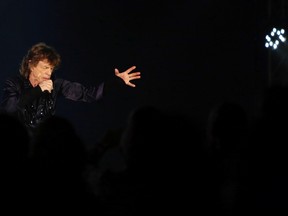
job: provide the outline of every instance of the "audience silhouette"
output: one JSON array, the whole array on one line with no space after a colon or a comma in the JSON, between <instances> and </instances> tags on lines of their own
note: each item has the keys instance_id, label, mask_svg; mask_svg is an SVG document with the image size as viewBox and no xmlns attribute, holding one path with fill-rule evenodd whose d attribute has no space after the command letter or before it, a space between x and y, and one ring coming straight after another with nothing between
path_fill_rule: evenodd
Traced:
<instances>
[{"instance_id":1,"label":"audience silhouette","mask_svg":"<svg viewBox=\"0 0 288 216\"><path fill-rule=\"evenodd\" d=\"M199 211L203 214L224 215L241 215L250 209L254 213L274 212L287 210L288 175L286 169L287 136L288 104L288 87L272 86L264 92L260 116L251 125L244 107L236 102L223 101L211 107L205 127L192 117L184 114L177 110L166 110L150 105L140 106L131 111L124 126L118 129L110 128L102 139L95 143L94 149L87 150L84 143L78 135L73 125L65 117L54 116L39 125L32 138L24 125L16 118L6 113L0 113L0 128L5 142L2 146L1 154L3 181L1 195L5 203L20 206L28 212L32 204L52 211L58 209L66 212L97 213L101 215L146 215L150 213L194 213Z\"/></svg>"},{"instance_id":2,"label":"audience silhouette","mask_svg":"<svg viewBox=\"0 0 288 216\"><path fill-rule=\"evenodd\" d=\"M30 184L31 192L35 198L34 202L43 207L48 207L51 209L59 209L73 212L79 210L83 213L89 210L94 209L97 204L95 197L88 189L87 183L85 177L85 172L87 161L87 154L84 143L77 134L73 125L65 118L57 116L53 116L40 124L35 133L30 154L30 173L31 179Z\"/></svg>"},{"instance_id":3,"label":"audience silhouette","mask_svg":"<svg viewBox=\"0 0 288 216\"><path fill-rule=\"evenodd\" d=\"M11 205L13 205L21 207L25 207L26 202L27 198L27 194L26 185L28 180L26 175L27 167L28 155L30 142L30 138L26 129L18 119L8 114L0 113L0 129L2 137L2 142L0 155L1 155L1 177L2 182L1 193L3 208L9 210L9 212L14 211L14 208L10 209Z\"/></svg>"},{"instance_id":4,"label":"audience silhouette","mask_svg":"<svg viewBox=\"0 0 288 216\"><path fill-rule=\"evenodd\" d=\"M194 121L181 113L175 112L164 111L153 106L146 105L135 109L131 112L119 141L119 150L126 162L126 169L120 172L107 172L102 175L98 186L100 189L99 197L105 207L107 214L120 215L146 215L151 212L161 213L167 213L171 212L178 213L186 213L194 209L203 207L203 201L207 194L206 187L206 171L205 166L206 162L202 137L202 131Z\"/></svg>"}]
</instances>

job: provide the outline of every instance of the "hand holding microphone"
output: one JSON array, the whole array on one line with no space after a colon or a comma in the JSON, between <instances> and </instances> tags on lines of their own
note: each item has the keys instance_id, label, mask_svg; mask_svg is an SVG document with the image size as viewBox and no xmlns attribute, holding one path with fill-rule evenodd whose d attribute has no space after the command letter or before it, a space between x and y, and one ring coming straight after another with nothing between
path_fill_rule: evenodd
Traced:
<instances>
[{"instance_id":1,"label":"hand holding microphone","mask_svg":"<svg viewBox=\"0 0 288 216\"><path fill-rule=\"evenodd\" d=\"M50 94L53 89L53 83L51 79L47 80L46 80L40 83L39 84L40 89L41 87L42 92L47 91L48 91Z\"/></svg>"}]
</instances>

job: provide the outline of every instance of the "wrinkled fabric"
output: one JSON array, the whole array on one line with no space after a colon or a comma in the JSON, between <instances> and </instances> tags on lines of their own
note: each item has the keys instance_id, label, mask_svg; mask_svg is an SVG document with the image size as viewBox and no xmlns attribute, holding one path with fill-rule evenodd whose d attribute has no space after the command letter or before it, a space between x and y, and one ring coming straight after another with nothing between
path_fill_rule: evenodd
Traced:
<instances>
[{"instance_id":1,"label":"wrinkled fabric","mask_svg":"<svg viewBox=\"0 0 288 216\"><path fill-rule=\"evenodd\" d=\"M91 102L100 100L103 96L104 86L104 82L103 82L96 86L87 87L77 82L73 82L63 79L57 78L53 80L53 89L51 93L47 91L42 92L41 88L39 86L33 87L28 79L27 79L19 75L14 77L9 78L5 81L4 86L1 104L2 111L16 116L23 122L26 127L30 128L34 128L46 119L55 114L55 110L56 106L57 98L60 94L66 98L74 101Z\"/></svg>"}]
</instances>

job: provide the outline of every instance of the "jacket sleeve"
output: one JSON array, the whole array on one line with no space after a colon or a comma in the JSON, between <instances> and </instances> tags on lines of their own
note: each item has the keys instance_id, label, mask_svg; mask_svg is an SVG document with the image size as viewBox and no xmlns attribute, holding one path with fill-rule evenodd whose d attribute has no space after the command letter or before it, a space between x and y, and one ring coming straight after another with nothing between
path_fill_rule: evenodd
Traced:
<instances>
[{"instance_id":1,"label":"jacket sleeve","mask_svg":"<svg viewBox=\"0 0 288 216\"><path fill-rule=\"evenodd\" d=\"M66 98L74 101L91 102L100 100L105 95L110 92L115 91L115 88L120 85L121 81L120 78L115 77L117 78L112 78L106 81L104 81L97 85L87 87L82 84L77 82L73 82L63 79L59 79L55 80L55 86L58 86L60 93Z\"/></svg>"},{"instance_id":2,"label":"jacket sleeve","mask_svg":"<svg viewBox=\"0 0 288 216\"><path fill-rule=\"evenodd\" d=\"M30 105L34 99L40 96L42 92L39 86L38 87L25 90L25 89L21 87L22 83L18 80L16 80L20 78L10 78L5 81L3 89L3 93L2 97L1 106L2 111L13 114L16 114L19 110L21 113L25 107Z\"/></svg>"}]
</instances>

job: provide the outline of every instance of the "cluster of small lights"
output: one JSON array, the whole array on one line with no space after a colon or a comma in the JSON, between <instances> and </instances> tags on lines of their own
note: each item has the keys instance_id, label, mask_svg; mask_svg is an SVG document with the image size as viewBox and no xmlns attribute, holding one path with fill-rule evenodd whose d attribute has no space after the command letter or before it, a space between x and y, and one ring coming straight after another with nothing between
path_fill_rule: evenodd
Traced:
<instances>
[{"instance_id":1,"label":"cluster of small lights","mask_svg":"<svg viewBox=\"0 0 288 216\"><path fill-rule=\"evenodd\" d=\"M270 34L271 35L266 35L265 39L266 37L265 47L268 48L270 47L274 49L277 49L281 41L282 42L284 43L286 41L286 37L284 36L285 30L283 29L277 30L279 29L273 28Z\"/></svg>"}]
</instances>

